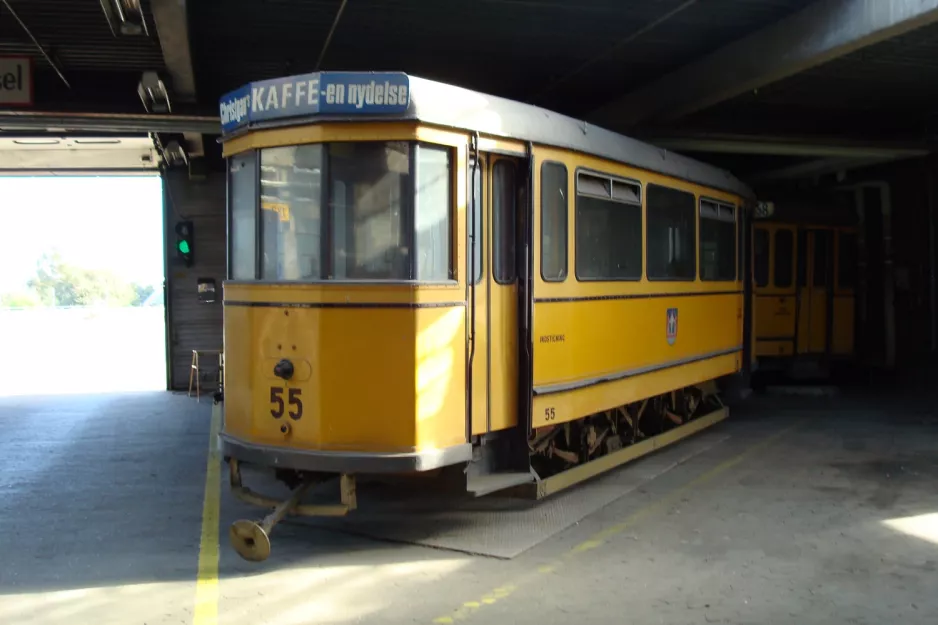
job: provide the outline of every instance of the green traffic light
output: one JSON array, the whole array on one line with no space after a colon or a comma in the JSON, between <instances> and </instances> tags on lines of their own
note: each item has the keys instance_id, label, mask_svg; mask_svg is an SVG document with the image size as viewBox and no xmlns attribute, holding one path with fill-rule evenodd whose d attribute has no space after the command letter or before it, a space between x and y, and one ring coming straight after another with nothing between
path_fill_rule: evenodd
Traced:
<instances>
[{"instance_id":1,"label":"green traffic light","mask_svg":"<svg viewBox=\"0 0 938 625\"><path fill-rule=\"evenodd\" d=\"M178 243L178 248L180 252L184 254L188 254L190 250L189 245L187 241L183 240Z\"/></svg>"}]
</instances>

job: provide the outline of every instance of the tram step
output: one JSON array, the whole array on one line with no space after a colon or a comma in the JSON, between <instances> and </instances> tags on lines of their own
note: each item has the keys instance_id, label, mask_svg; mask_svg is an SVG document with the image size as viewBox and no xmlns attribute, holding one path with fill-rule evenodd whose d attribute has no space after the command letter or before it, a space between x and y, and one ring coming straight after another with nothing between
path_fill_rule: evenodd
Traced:
<instances>
[{"instance_id":1,"label":"tram step","mask_svg":"<svg viewBox=\"0 0 938 625\"><path fill-rule=\"evenodd\" d=\"M516 486L535 482L535 476L530 472L504 472L490 474L469 476L467 482L467 491L475 497L480 497L495 492Z\"/></svg>"}]
</instances>

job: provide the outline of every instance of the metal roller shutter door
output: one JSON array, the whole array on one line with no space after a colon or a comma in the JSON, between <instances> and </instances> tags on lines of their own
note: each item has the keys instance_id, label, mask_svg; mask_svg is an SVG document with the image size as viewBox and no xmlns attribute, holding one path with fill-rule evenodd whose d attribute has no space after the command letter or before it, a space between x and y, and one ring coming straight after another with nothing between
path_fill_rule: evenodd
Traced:
<instances>
[{"instance_id":1,"label":"metal roller shutter door","mask_svg":"<svg viewBox=\"0 0 938 625\"><path fill-rule=\"evenodd\" d=\"M187 390L193 349L223 349L223 313L221 301L222 283L226 276L226 180L223 172L211 172L204 180L191 180L186 169L164 171L165 240L167 249L168 359L168 387L173 390ZM175 257L175 224L183 218L193 221L193 267L187 267ZM199 301L197 287L198 278L213 278L216 283L216 302L207 304ZM201 362L203 390L215 389L217 359L209 357Z\"/></svg>"}]
</instances>

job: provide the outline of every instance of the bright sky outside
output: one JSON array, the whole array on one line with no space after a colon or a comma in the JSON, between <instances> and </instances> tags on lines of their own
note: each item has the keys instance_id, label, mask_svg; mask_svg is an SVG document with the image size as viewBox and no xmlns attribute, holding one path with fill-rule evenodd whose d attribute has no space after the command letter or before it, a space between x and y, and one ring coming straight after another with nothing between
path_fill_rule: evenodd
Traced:
<instances>
[{"instance_id":1,"label":"bright sky outside","mask_svg":"<svg viewBox=\"0 0 938 625\"><path fill-rule=\"evenodd\" d=\"M0 293L19 290L35 272L36 262L44 252L58 249L66 262L89 268L109 269L131 281L144 285L161 286L163 277L163 237L161 223L162 204L161 179L156 176L90 177L0 177Z\"/></svg>"}]
</instances>

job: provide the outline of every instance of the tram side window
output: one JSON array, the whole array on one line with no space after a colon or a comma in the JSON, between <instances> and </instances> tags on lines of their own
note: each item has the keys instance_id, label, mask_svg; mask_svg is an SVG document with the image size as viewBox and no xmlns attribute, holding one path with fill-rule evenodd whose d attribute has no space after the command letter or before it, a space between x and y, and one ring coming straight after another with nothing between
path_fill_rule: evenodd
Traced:
<instances>
[{"instance_id":1,"label":"tram side window","mask_svg":"<svg viewBox=\"0 0 938 625\"><path fill-rule=\"evenodd\" d=\"M451 185L450 154L448 149L418 145L416 149L416 171L417 175L415 200L416 262L416 279L426 281L441 281L451 278L451 230L450 226L451 204Z\"/></svg>"},{"instance_id":2,"label":"tram side window","mask_svg":"<svg viewBox=\"0 0 938 625\"><path fill-rule=\"evenodd\" d=\"M787 229L780 229L775 232L774 267L774 286L778 288L788 288L792 286L793 278L793 269L794 237L792 231Z\"/></svg>"},{"instance_id":3,"label":"tram side window","mask_svg":"<svg viewBox=\"0 0 938 625\"><path fill-rule=\"evenodd\" d=\"M799 288L807 287L807 262L808 258L807 243L808 239L806 230L799 229L797 243L797 284Z\"/></svg>"},{"instance_id":4,"label":"tram side window","mask_svg":"<svg viewBox=\"0 0 938 625\"><path fill-rule=\"evenodd\" d=\"M267 280L300 280L319 279L321 272L321 202L320 197L323 150L322 145L304 145L264 149L261 154L260 198L261 278Z\"/></svg>"},{"instance_id":5,"label":"tram side window","mask_svg":"<svg viewBox=\"0 0 938 625\"><path fill-rule=\"evenodd\" d=\"M515 179L516 171L513 163L505 160L495 162L493 173L493 274L496 281L500 283L509 283L515 280L516 276L515 239L517 214L516 207L516 186Z\"/></svg>"},{"instance_id":6,"label":"tram side window","mask_svg":"<svg viewBox=\"0 0 938 625\"><path fill-rule=\"evenodd\" d=\"M561 282L565 280L568 272L567 234L568 197L567 178L567 168L560 163L544 162L541 169L541 274L543 280Z\"/></svg>"},{"instance_id":7,"label":"tram side window","mask_svg":"<svg viewBox=\"0 0 938 625\"><path fill-rule=\"evenodd\" d=\"M764 228L756 228L754 232L753 248L754 264L753 270L755 281L757 287L764 287L768 286L769 280L769 232Z\"/></svg>"},{"instance_id":8,"label":"tram side window","mask_svg":"<svg viewBox=\"0 0 938 625\"><path fill-rule=\"evenodd\" d=\"M855 288L856 284L858 256L857 234L842 232L839 234L838 255L838 287L842 289L850 289Z\"/></svg>"},{"instance_id":9,"label":"tram side window","mask_svg":"<svg viewBox=\"0 0 938 625\"><path fill-rule=\"evenodd\" d=\"M642 273L642 225L641 186L634 182L583 173L577 175L576 219L575 272L578 280L639 280Z\"/></svg>"},{"instance_id":10,"label":"tram side window","mask_svg":"<svg viewBox=\"0 0 938 625\"><path fill-rule=\"evenodd\" d=\"M256 152L252 151L234 156L229 161L230 216L229 257L229 275L232 280L254 280L256 276L256 207L257 189Z\"/></svg>"},{"instance_id":11,"label":"tram side window","mask_svg":"<svg viewBox=\"0 0 938 625\"><path fill-rule=\"evenodd\" d=\"M703 199L700 202L700 280L713 281L733 281L736 277L736 219L734 206Z\"/></svg>"},{"instance_id":12,"label":"tram side window","mask_svg":"<svg viewBox=\"0 0 938 625\"><path fill-rule=\"evenodd\" d=\"M647 277L652 280L680 280L693 281L696 276L696 203L694 194L671 188L649 184L647 191Z\"/></svg>"},{"instance_id":13,"label":"tram side window","mask_svg":"<svg viewBox=\"0 0 938 625\"><path fill-rule=\"evenodd\" d=\"M828 284L828 267L830 251L830 231L815 231L814 236L813 277L812 283L814 287L826 287Z\"/></svg>"}]
</instances>

